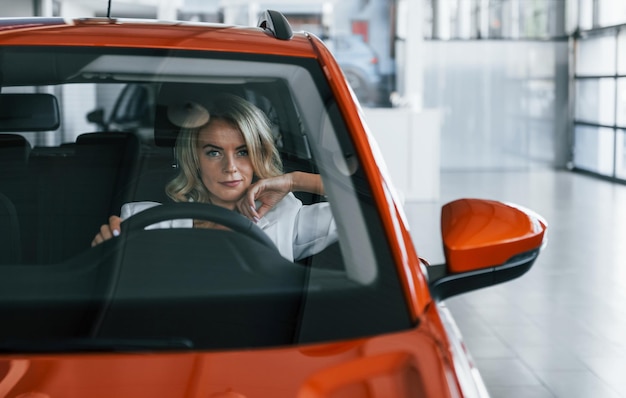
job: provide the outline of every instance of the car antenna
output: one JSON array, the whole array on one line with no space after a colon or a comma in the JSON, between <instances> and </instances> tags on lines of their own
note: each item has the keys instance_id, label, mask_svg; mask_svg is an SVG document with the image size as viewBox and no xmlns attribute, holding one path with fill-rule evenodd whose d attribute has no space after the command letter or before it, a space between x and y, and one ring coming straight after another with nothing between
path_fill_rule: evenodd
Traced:
<instances>
[{"instance_id":1,"label":"car antenna","mask_svg":"<svg viewBox=\"0 0 626 398\"><path fill-rule=\"evenodd\" d=\"M111 6L112 0L108 0L107 13L107 18L110 19L111 17Z\"/></svg>"}]
</instances>

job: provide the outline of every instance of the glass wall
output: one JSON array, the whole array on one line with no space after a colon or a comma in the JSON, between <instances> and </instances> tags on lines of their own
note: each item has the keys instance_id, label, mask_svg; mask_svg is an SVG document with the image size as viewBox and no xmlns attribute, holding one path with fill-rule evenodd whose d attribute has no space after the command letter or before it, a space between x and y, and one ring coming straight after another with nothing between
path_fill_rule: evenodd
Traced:
<instances>
[{"instance_id":1,"label":"glass wall","mask_svg":"<svg viewBox=\"0 0 626 398\"><path fill-rule=\"evenodd\" d=\"M573 106L574 112L573 135L573 168L580 170L619 180L626 180L626 169L624 143L624 130L626 126L626 26L600 26L625 20L626 8L622 2L617 3L605 0L600 0L592 16L596 28L580 32L575 41L573 85L574 89ZM613 10L614 17L607 15L609 9ZM588 16L582 20L589 21Z\"/></svg>"},{"instance_id":2,"label":"glass wall","mask_svg":"<svg viewBox=\"0 0 626 398\"><path fill-rule=\"evenodd\" d=\"M626 130L622 129L618 129L616 137L616 143L615 147L616 149L615 159L616 165L616 177L622 180L626 180Z\"/></svg>"},{"instance_id":3,"label":"glass wall","mask_svg":"<svg viewBox=\"0 0 626 398\"><path fill-rule=\"evenodd\" d=\"M597 8L597 26L612 26L626 23L626 2L623 0L596 0Z\"/></svg>"}]
</instances>

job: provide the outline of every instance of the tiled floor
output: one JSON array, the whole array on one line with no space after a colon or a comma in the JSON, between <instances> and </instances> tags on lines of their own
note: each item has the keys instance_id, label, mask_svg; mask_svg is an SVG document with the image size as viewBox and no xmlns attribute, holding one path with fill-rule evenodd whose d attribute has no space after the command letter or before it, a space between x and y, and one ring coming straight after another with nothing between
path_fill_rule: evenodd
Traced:
<instances>
[{"instance_id":1,"label":"tiled floor","mask_svg":"<svg viewBox=\"0 0 626 398\"><path fill-rule=\"evenodd\" d=\"M549 224L548 244L531 270L525 275L514 281L451 298L447 302L493 398L533 397L602 398L626 397L626 186L567 171L533 170L525 172L446 172L442 174L440 203L406 203L406 209L414 240L421 256L435 263L444 261L440 237L429 233L438 230L440 205L448 201L462 197L479 197L513 202L535 210L546 218Z\"/></svg>"}]
</instances>

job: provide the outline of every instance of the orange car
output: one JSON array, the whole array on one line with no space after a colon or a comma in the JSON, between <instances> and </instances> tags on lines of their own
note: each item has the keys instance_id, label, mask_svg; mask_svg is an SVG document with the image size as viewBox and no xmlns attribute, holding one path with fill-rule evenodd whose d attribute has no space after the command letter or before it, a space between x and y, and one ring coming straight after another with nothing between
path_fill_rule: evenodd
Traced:
<instances>
[{"instance_id":1,"label":"orange car","mask_svg":"<svg viewBox=\"0 0 626 398\"><path fill-rule=\"evenodd\" d=\"M441 223L446 264L430 265L418 258L403 214L356 101L336 61L319 39L306 33L294 33L280 12L266 11L256 27L93 18L69 20L58 18L0 19L0 320L0 396L18 397L484 397L488 395L442 299L512 279L529 270L544 243L546 221L530 211L509 204L479 199L461 199L443 206ZM200 200L176 201L166 194L167 183L185 170L174 147L190 141L202 159L236 159L249 165L256 147L251 138L232 150L202 141L224 98L241 98L263 113L285 173L299 172L322 180L324 189L281 193L298 205L292 229L271 238L261 226L270 213L257 217ZM156 205L123 218L120 235L94 243L111 216L123 215L123 206L148 201ZM193 126L175 115L180 106L199 110L204 119ZM205 220L222 228L176 228L173 221ZM295 248L310 230L317 230L311 251ZM276 238L294 247L288 256L277 247ZM180 138L189 131L199 131L196 141ZM254 181L264 181L255 165ZM239 181L227 181L232 189Z\"/></svg>"}]
</instances>

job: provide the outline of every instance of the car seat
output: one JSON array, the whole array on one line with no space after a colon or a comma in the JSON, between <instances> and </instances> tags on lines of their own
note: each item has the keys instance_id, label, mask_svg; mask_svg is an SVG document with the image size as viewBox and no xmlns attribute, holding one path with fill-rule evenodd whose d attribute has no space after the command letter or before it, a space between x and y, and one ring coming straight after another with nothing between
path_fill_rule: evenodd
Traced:
<instances>
[{"instance_id":1,"label":"car seat","mask_svg":"<svg viewBox=\"0 0 626 398\"><path fill-rule=\"evenodd\" d=\"M23 230L26 226L25 219L30 211L28 204L31 200L30 185L27 180L27 168L29 155L31 151L31 144L20 134L0 134L0 183L0 263L6 264L11 263L19 263L22 258L22 240Z\"/></svg>"}]
</instances>

